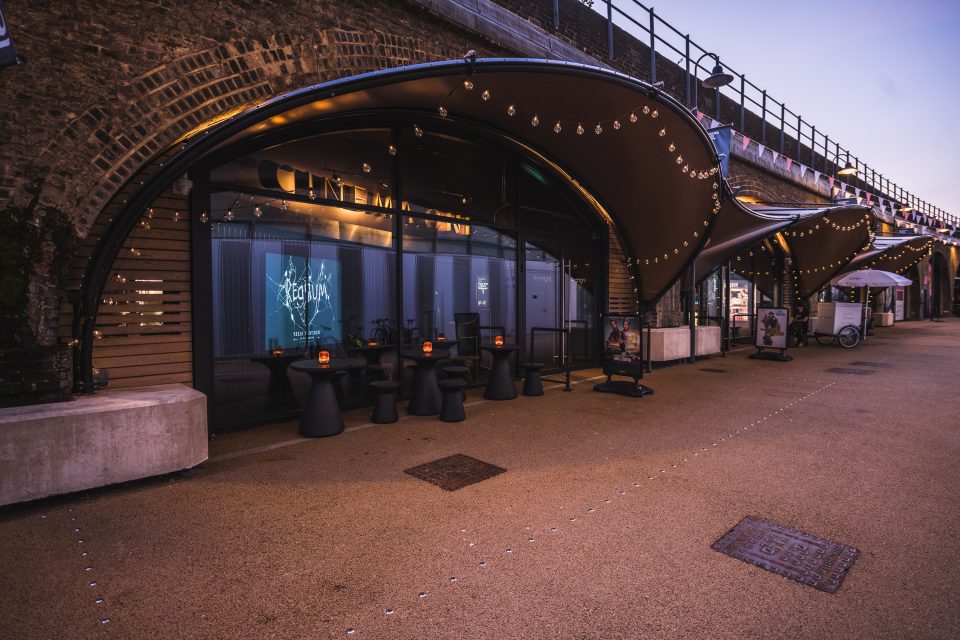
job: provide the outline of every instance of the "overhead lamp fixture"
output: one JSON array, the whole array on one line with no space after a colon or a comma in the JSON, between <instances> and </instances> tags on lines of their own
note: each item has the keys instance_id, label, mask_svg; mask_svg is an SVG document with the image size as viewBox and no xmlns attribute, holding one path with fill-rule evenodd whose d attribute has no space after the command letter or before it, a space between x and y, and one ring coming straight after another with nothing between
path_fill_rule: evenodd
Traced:
<instances>
[{"instance_id":1,"label":"overhead lamp fixture","mask_svg":"<svg viewBox=\"0 0 960 640\"><path fill-rule=\"evenodd\" d=\"M714 89L718 89L729 84L733 81L734 76L725 72L719 61L719 57L715 54L710 52L706 52L697 59L694 65L693 73L694 77L694 90L692 110L696 111L699 105L698 98L698 88L701 83L697 78L697 74L700 64L704 57L712 57L715 61L715 65L709 77L705 78L702 83L705 88Z\"/></svg>"},{"instance_id":2,"label":"overhead lamp fixture","mask_svg":"<svg viewBox=\"0 0 960 640\"><path fill-rule=\"evenodd\" d=\"M850 162L848 152L846 162L844 167L838 170L836 175L840 176L857 175L859 171Z\"/></svg>"},{"instance_id":3,"label":"overhead lamp fixture","mask_svg":"<svg viewBox=\"0 0 960 640\"><path fill-rule=\"evenodd\" d=\"M729 84L735 79L733 75L725 72L722 66L717 59L717 63L714 67L710 76L702 81L702 85L707 88L716 89Z\"/></svg>"}]
</instances>

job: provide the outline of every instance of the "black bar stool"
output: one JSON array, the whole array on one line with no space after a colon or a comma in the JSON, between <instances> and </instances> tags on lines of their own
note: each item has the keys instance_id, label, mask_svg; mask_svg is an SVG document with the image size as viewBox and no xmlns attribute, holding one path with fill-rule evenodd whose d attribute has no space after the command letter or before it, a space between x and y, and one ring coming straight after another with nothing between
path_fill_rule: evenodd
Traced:
<instances>
[{"instance_id":1,"label":"black bar stool","mask_svg":"<svg viewBox=\"0 0 960 640\"><path fill-rule=\"evenodd\" d=\"M446 365L442 370L446 376L446 379L458 379L464 381L464 386L461 392L462 400L466 401L465 389L470 371L468 367L460 365Z\"/></svg>"},{"instance_id":2,"label":"black bar stool","mask_svg":"<svg viewBox=\"0 0 960 640\"><path fill-rule=\"evenodd\" d=\"M371 422L379 424L388 424L398 421L399 417L396 402L396 395L399 391L401 383L397 381L383 380L379 380L370 382L370 386L377 392Z\"/></svg>"},{"instance_id":3,"label":"black bar stool","mask_svg":"<svg viewBox=\"0 0 960 640\"><path fill-rule=\"evenodd\" d=\"M526 373L523 388L523 395L528 396L540 396L544 394L541 377L540 370L544 367L544 363L532 362L522 364L522 367Z\"/></svg>"},{"instance_id":4,"label":"black bar stool","mask_svg":"<svg viewBox=\"0 0 960 640\"><path fill-rule=\"evenodd\" d=\"M442 404L440 414L440 420L447 422L457 422L465 420L465 413L462 394L466 382L461 379L448 379L440 380L438 384L442 393Z\"/></svg>"}]
</instances>

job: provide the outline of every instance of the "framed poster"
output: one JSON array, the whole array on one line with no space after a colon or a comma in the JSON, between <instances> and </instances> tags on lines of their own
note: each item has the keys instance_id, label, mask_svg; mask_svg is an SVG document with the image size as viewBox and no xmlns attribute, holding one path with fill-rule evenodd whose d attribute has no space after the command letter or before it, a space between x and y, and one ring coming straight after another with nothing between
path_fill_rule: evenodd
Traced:
<instances>
[{"instance_id":1,"label":"framed poster","mask_svg":"<svg viewBox=\"0 0 960 640\"><path fill-rule=\"evenodd\" d=\"M639 315L605 315L603 329L603 372L608 375L620 375L635 378L643 378L643 364L639 328Z\"/></svg>"},{"instance_id":2,"label":"framed poster","mask_svg":"<svg viewBox=\"0 0 960 640\"><path fill-rule=\"evenodd\" d=\"M758 308L757 313L757 322L756 347L761 348L778 349L785 350L787 346L787 331L789 323L789 311L785 308Z\"/></svg>"}]
</instances>

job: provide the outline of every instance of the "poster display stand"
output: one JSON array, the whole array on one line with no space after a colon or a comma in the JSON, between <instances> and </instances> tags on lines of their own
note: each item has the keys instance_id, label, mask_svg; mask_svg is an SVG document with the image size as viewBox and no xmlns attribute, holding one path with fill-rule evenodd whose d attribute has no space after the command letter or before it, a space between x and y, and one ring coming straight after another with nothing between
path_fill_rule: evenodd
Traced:
<instances>
[{"instance_id":1,"label":"poster display stand","mask_svg":"<svg viewBox=\"0 0 960 640\"><path fill-rule=\"evenodd\" d=\"M644 373L643 355L641 347L639 315L603 315L603 372L607 377L606 381L594 386L594 391L611 393L640 398L653 393L652 389L640 383ZM613 380L613 375L630 377L633 381Z\"/></svg>"},{"instance_id":2,"label":"poster display stand","mask_svg":"<svg viewBox=\"0 0 960 640\"><path fill-rule=\"evenodd\" d=\"M793 357L786 355L787 345L787 333L789 325L789 310L785 308L759 308L757 312L756 353L749 355L750 359L760 359L784 362L791 361Z\"/></svg>"}]
</instances>

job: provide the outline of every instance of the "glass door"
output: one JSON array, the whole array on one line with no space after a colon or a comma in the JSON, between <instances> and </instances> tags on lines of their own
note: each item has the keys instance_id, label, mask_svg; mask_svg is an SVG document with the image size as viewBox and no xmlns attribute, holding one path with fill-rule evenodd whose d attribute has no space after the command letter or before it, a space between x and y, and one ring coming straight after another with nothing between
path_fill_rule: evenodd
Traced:
<instances>
[{"instance_id":1,"label":"glass door","mask_svg":"<svg viewBox=\"0 0 960 640\"><path fill-rule=\"evenodd\" d=\"M592 243L588 241L583 243L566 242L561 238L529 237L524 242L525 285L524 289L525 345L529 361L544 362L546 370L563 368L567 357L573 367L593 364L595 359L595 346L593 338L595 319L594 270L592 266ZM568 330L567 339L563 340L563 330Z\"/></svg>"}]
</instances>

